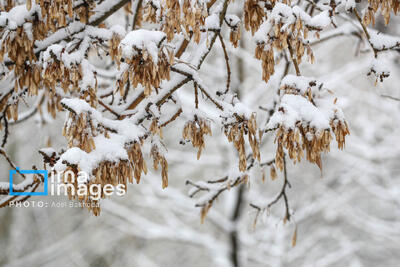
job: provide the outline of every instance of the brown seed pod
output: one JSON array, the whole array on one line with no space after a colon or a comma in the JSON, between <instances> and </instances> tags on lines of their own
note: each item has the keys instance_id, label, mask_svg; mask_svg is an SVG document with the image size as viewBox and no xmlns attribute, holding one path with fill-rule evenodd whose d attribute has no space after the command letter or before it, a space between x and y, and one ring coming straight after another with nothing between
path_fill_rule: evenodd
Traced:
<instances>
[{"instance_id":1,"label":"brown seed pod","mask_svg":"<svg viewBox=\"0 0 400 267\"><path fill-rule=\"evenodd\" d=\"M252 152L252 157L260 162L259 142L257 138L258 128L257 130L257 125L255 117L255 114L252 114L249 119L240 118L240 120L233 123L228 124L223 127L225 127L224 132L227 137L229 142L233 142L234 145L239 155L239 170L243 172L247 169L247 161L246 156L244 135L248 135L248 140L253 153Z\"/></svg>"},{"instance_id":2,"label":"brown seed pod","mask_svg":"<svg viewBox=\"0 0 400 267\"><path fill-rule=\"evenodd\" d=\"M156 171L158 168L158 166L161 166L162 183L162 187L163 189L167 187L168 187L168 163L164 156L161 154L157 145L153 145L151 149L150 154L153 159L153 167Z\"/></svg>"},{"instance_id":3,"label":"brown seed pod","mask_svg":"<svg viewBox=\"0 0 400 267\"><path fill-rule=\"evenodd\" d=\"M195 115L195 119L187 122L185 125L182 133L182 137L187 140L190 140L193 146L198 148L197 159L199 159L202 151L205 146L204 136L207 135L212 135L210 124L206 119L199 118Z\"/></svg>"},{"instance_id":4,"label":"brown seed pod","mask_svg":"<svg viewBox=\"0 0 400 267\"><path fill-rule=\"evenodd\" d=\"M375 17L379 9L384 19L386 25L389 23L390 19L390 13L393 12L395 16L400 9L400 2L397 0L368 0L369 3L368 8L365 13L363 19L363 25L368 26L371 22L373 26L374 24L375 26Z\"/></svg>"},{"instance_id":5,"label":"brown seed pod","mask_svg":"<svg viewBox=\"0 0 400 267\"><path fill-rule=\"evenodd\" d=\"M317 164L320 169L322 169L321 152L329 153L332 136L332 132L335 134L339 149L343 149L345 142L345 136L349 134L348 128L343 116L336 106L336 98L333 102L333 106L329 101L318 102L322 96L321 90L322 84L310 78L288 75L282 81L281 89L284 93L281 100L281 104L270 119L269 127L277 128L275 142L277 146L275 161L276 166L283 171L284 149L287 149L287 154L294 163L300 162L304 155L309 162ZM326 105L324 109L331 110L327 113L330 117L327 121L325 116L319 109L317 104ZM323 89L325 93L328 89Z\"/></svg>"},{"instance_id":6,"label":"brown seed pod","mask_svg":"<svg viewBox=\"0 0 400 267\"><path fill-rule=\"evenodd\" d=\"M144 88L144 92L146 96L150 95L154 87L155 88L159 88L162 80L170 80L170 66L173 61L173 57L172 50L163 44L166 37L164 33L156 31L138 30L129 33L121 42L119 46L119 51L117 61L118 65L124 60L123 70L117 82L117 86L121 93L123 92L125 86L129 81L135 89L140 83Z\"/></svg>"},{"instance_id":7,"label":"brown seed pod","mask_svg":"<svg viewBox=\"0 0 400 267\"><path fill-rule=\"evenodd\" d=\"M244 6L244 19L245 29L252 32L252 36L258 30L266 15L264 11L264 8L260 5L258 0L246 0Z\"/></svg>"}]
</instances>

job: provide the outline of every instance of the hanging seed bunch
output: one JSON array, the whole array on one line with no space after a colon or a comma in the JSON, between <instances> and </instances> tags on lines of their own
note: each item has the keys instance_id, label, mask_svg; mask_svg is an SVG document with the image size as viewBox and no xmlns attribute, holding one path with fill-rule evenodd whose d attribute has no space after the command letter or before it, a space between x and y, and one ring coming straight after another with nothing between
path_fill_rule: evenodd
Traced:
<instances>
[{"instance_id":1,"label":"hanging seed bunch","mask_svg":"<svg viewBox=\"0 0 400 267\"><path fill-rule=\"evenodd\" d=\"M186 32L193 31L194 40L197 44L198 43L200 42L201 32L201 27L204 26L205 22L205 18L208 16L207 11L207 7L205 2L196 0L197 1L190 1L186 0L183 4L182 10L183 12L184 18L182 21L185 28Z\"/></svg>"},{"instance_id":2,"label":"hanging seed bunch","mask_svg":"<svg viewBox=\"0 0 400 267\"><path fill-rule=\"evenodd\" d=\"M257 136L257 125L256 121L255 114L251 114L250 119L244 119L238 116L234 122L229 122L229 118L224 118L225 122L224 128L224 132L227 137L229 142L233 142L234 145L239 155L239 170L243 172L247 169L247 163L245 147L245 142L244 135L248 135L248 140L253 153L253 158L258 160L260 160L259 143Z\"/></svg>"},{"instance_id":3,"label":"hanging seed bunch","mask_svg":"<svg viewBox=\"0 0 400 267\"><path fill-rule=\"evenodd\" d=\"M83 100L71 99L64 99L62 102L63 107L69 111L69 117L66 122L63 129L63 134L67 139L69 149L61 157L60 161L77 169L88 162L93 166L88 171L88 167L84 167L90 178L87 185L99 185L102 190L106 184L117 185L126 185L133 182L133 177L139 184L142 173L147 174L147 168L141 148L144 142L139 138L129 136L127 140L133 138L139 140L123 141L123 146L121 149L121 140L127 133L123 135L119 134L119 131L127 132L126 122L122 121L115 122L102 117L100 113ZM109 147L105 150L115 149L115 152L109 152L110 156L105 158L98 156L101 151L105 147ZM77 198L82 202L89 203L93 200L90 195ZM97 148L95 140L103 145ZM161 166L166 166L160 158ZM71 159L79 161L76 162L69 162ZM92 211L97 215L98 210ZM162 171L164 176L166 171ZM102 199L105 196L101 195ZM78 152L80 156L77 156Z\"/></svg>"},{"instance_id":4,"label":"hanging seed bunch","mask_svg":"<svg viewBox=\"0 0 400 267\"><path fill-rule=\"evenodd\" d=\"M10 65L9 68L13 69L16 77L15 82L15 92L27 86L32 94L37 94L37 88L39 85L39 75L33 62L36 61L36 56L34 52L34 40L42 40L45 36L44 27L44 23L38 19L40 16L37 8L23 14L22 18L20 17L19 12L21 6L13 8L7 13L0 14L0 33L2 41L0 45L0 60L4 61L5 54L14 64Z\"/></svg>"},{"instance_id":5,"label":"hanging seed bunch","mask_svg":"<svg viewBox=\"0 0 400 267\"><path fill-rule=\"evenodd\" d=\"M185 125L182 133L182 137L186 140L190 140L193 146L194 147L198 148L197 159L199 159L203 150L205 146L204 136L207 135L212 135L212 133L209 121L205 119L201 118L200 118L196 115L195 115L193 120L188 121Z\"/></svg>"},{"instance_id":6,"label":"hanging seed bunch","mask_svg":"<svg viewBox=\"0 0 400 267\"><path fill-rule=\"evenodd\" d=\"M61 96L57 94L51 94L53 93L49 91L45 91L45 93L47 101L47 109L48 111L54 119L56 117L56 113L62 111L63 109L62 105L61 104Z\"/></svg>"},{"instance_id":7,"label":"hanging seed bunch","mask_svg":"<svg viewBox=\"0 0 400 267\"><path fill-rule=\"evenodd\" d=\"M121 41L121 37L116 33L113 33L112 37L109 41L109 52L110 56L113 61L117 59L119 52L119 45Z\"/></svg>"},{"instance_id":8,"label":"hanging seed bunch","mask_svg":"<svg viewBox=\"0 0 400 267\"><path fill-rule=\"evenodd\" d=\"M163 44L166 37L164 33L157 31L150 31L141 29L141 30L132 31L122 40L119 46L118 62L125 62L126 64L122 66L121 75L117 81L117 87L122 93L126 84L129 81L135 88L139 83L145 88L144 92L146 96L150 95L154 87L155 88L159 88L161 81L170 79L170 66L173 62L173 51Z\"/></svg>"},{"instance_id":9,"label":"hanging seed bunch","mask_svg":"<svg viewBox=\"0 0 400 267\"><path fill-rule=\"evenodd\" d=\"M18 95L14 94L16 95L11 95L6 99L4 99L1 106L1 110L5 109L5 113L8 120L9 119L11 118L15 121L19 120L18 119L18 106L19 104L18 97L19 99Z\"/></svg>"},{"instance_id":10,"label":"hanging seed bunch","mask_svg":"<svg viewBox=\"0 0 400 267\"><path fill-rule=\"evenodd\" d=\"M93 137L97 136L98 132L89 114L87 113L82 113L78 114L73 110L67 106L62 103L64 108L70 111L68 119L64 125L63 132L63 136L67 139L68 143L68 147L78 147L82 150L88 153L95 149L96 149L95 143Z\"/></svg>"},{"instance_id":11,"label":"hanging seed bunch","mask_svg":"<svg viewBox=\"0 0 400 267\"><path fill-rule=\"evenodd\" d=\"M126 159L119 159L116 161L100 161L95 168L91 170L89 180L84 182L84 184L78 184L78 180L70 181L64 178L64 183L72 184L77 192L78 188L85 185L87 189L83 195L73 194L71 188L68 193L70 199L74 199L87 204L88 209L94 213L97 216L100 212L99 200L106 197L104 194L104 189L106 185L114 185L112 186L124 185L124 188L127 189L127 183L133 183L133 174L137 176L136 170L138 169L136 165L137 160L133 163L132 163ZM78 165L70 164L64 160L70 170L80 170ZM88 189L94 185L101 193L96 192L92 192ZM140 180L140 172L138 178L135 179L138 181ZM93 195L95 194L100 195L100 197ZM135 152L127 152L132 154ZM64 174L64 177L69 177Z\"/></svg>"},{"instance_id":12,"label":"hanging seed bunch","mask_svg":"<svg viewBox=\"0 0 400 267\"><path fill-rule=\"evenodd\" d=\"M108 43L109 49L109 53L108 53L112 60L114 61L118 59L119 51L119 46L121 41L126 34L126 29L119 25L114 25L114 26L110 28L111 34L111 38L109 38ZM129 3L128 3L129 5L131 4Z\"/></svg>"},{"instance_id":13,"label":"hanging seed bunch","mask_svg":"<svg viewBox=\"0 0 400 267\"><path fill-rule=\"evenodd\" d=\"M270 170L270 178L273 182L277 177L277 174L274 162L272 165L271 163Z\"/></svg>"},{"instance_id":14,"label":"hanging seed bunch","mask_svg":"<svg viewBox=\"0 0 400 267\"><path fill-rule=\"evenodd\" d=\"M182 1L176 0L166 0L165 16L163 23L163 31L166 33L168 41L171 41L176 33L182 32L182 27L184 28L186 33L193 32L194 40L198 44L200 40L201 29L205 23L205 18L208 16L206 2L199 0L186 0Z\"/></svg>"},{"instance_id":15,"label":"hanging seed bunch","mask_svg":"<svg viewBox=\"0 0 400 267\"><path fill-rule=\"evenodd\" d=\"M258 30L266 15L262 3L266 3L264 1L254 0L246 0L244 4L244 21L245 29L252 32L252 36Z\"/></svg>"},{"instance_id":16,"label":"hanging seed bunch","mask_svg":"<svg viewBox=\"0 0 400 267\"><path fill-rule=\"evenodd\" d=\"M142 25L140 23L142 20L148 22L152 23L156 23L159 22L159 18L161 17L163 9L161 7L160 3L156 1L147 1L147 3L141 8L140 17L139 19L138 17L138 25Z\"/></svg>"},{"instance_id":17,"label":"hanging seed bunch","mask_svg":"<svg viewBox=\"0 0 400 267\"><path fill-rule=\"evenodd\" d=\"M93 195L89 189L90 185L95 184L90 181L84 184L78 184L77 179L72 178L69 173L74 173L74 177L78 177L78 168L75 166L68 166L62 176L62 183L73 186L73 189L69 186L66 187L67 195L70 200L76 200L82 203L84 203L88 210L96 216L100 215L100 209L99 200ZM82 186L86 187L87 195L77 195L78 186L82 187Z\"/></svg>"},{"instance_id":18,"label":"hanging seed bunch","mask_svg":"<svg viewBox=\"0 0 400 267\"><path fill-rule=\"evenodd\" d=\"M104 187L107 185L111 185L115 186L120 185L124 185L127 190L127 182L132 183L132 173L130 165L127 160L121 160L118 162L102 161L96 168L92 170L88 181L79 181L79 178L72 180L70 175L66 172L63 173L63 182L66 184L71 184L74 188L74 190L67 186L67 191L69 199L73 199L86 204L85 206L97 217L100 213L100 200L106 197L104 193ZM78 177L78 171L80 171L79 167L72 165L67 167L66 171L71 171L75 173L75 177ZM77 194L82 187L86 187L85 194ZM90 187L93 187L100 191L94 192L90 190Z\"/></svg>"},{"instance_id":19,"label":"hanging seed bunch","mask_svg":"<svg viewBox=\"0 0 400 267\"><path fill-rule=\"evenodd\" d=\"M227 24L230 28L231 29L230 34L230 41L235 48L238 46L238 43L241 37L240 19L237 16L233 15L227 15L226 18L226 22Z\"/></svg>"},{"instance_id":20,"label":"hanging seed bunch","mask_svg":"<svg viewBox=\"0 0 400 267\"><path fill-rule=\"evenodd\" d=\"M61 87L65 93L72 92L78 92L81 99L85 99L92 107L96 107L97 103L97 99L96 95L97 89L97 81L96 74L93 70L92 67L86 59L70 61L69 58L75 58L75 56L66 52L64 47L60 45L52 45L44 52L41 61L43 61L41 82L47 90L47 95L52 98L57 96L56 91L56 87Z\"/></svg>"},{"instance_id":21,"label":"hanging seed bunch","mask_svg":"<svg viewBox=\"0 0 400 267\"><path fill-rule=\"evenodd\" d=\"M275 6L269 14L268 18L260 27L255 36L257 46L255 50L255 57L262 61L263 75L263 80L268 82L270 76L274 74L274 69L275 63L274 54L275 50L279 52L283 50L288 49L292 57L297 60L297 63L300 64L304 55L307 54L309 60L312 64L314 61L314 55L308 43L307 39L310 31L312 31L318 36L318 32L329 23L328 14L324 13L323 15L326 15L327 20L321 20L322 24L318 25L308 14L298 9L294 10L289 6L281 3L276 3Z\"/></svg>"},{"instance_id":22,"label":"hanging seed bunch","mask_svg":"<svg viewBox=\"0 0 400 267\"><path fill-rule=\"evenodd\" d=\"M54 32L60 27L65 27L68 21L77 18L80 22L84 23L88 23L89 17L94 14L91 10L95 7L95 0L85 1L80 4L75 6L73 0L54 0L50 1L46 0L35 0L36 4L40 6L41 10L42 17L46 19L46 31L50 30ZM30 10L33 0L27 0L26 3L27 9Z\"/></svg>"},{"instance_id":23,"label":"hanging seed bunch","mask_svg":"<svg viewBox=\"0 0 400 267\"><path fill-rule=\"evenodd\" d=\"M159 149L160 145L154 143L151 149L150 154L153 159L153 168L156 170L158 170L159 165L161 167L162 183L162 187L163 189L167 187L168 187L168 163L166 159Z\"/></svg>"},{"instance_id":24,"label":"hanging seed bunch","mask_svg":"<svg viewBox=\"0 0 400 267\"><path fill-rule=\"evenodd\" d=\"M277 129L276 134L275 142L277 146L275 161L276 166L283 171L283 164L284 150L286 149L289 157L294 163L300 162L305 153L307 161L317 164L322 170L321 155L322 152L329 153L332 136L332 132L335 134L339 149L343 149L345 144L345 136L349 134L348 126L340 109L336 104L336 97L333 101L328 95L331 93L322 87L322 84L310 78L288 75L282 81L281 88L283 95L279 106L270 120L267 126L268 129Z\"/></svg>"},{"instance_id":25,"label":"hanging seed bunch","mask_svg":"<svg viewBox=\"0 0 400 267\"><path fill-rule=\"evenodd\" d=\"M133 172L134 177L137 183L139 183L141 178L141 173L147 174L147 166L145 161L144 160L141 148L142 144L143 143L135 141L130 145L126 148L128 153L129 160L132 164ZM131 182L131 178L129 178L130 183ZM131 177L132 175L128 176Z\"/></svg>"},{"instance_id":26,"label":"hanging seed bunch","mask_svg":"<svg viewBox=\"0 0 400 267\"><path fill-rule=\"evenodd\" d=\"M43 66L42 77L44 86L48 89L54 91L56 90L56 86L60 86L66 94L69 90L75 91L80 91L80 82L83 77L83 68L81 62L71 62L65 63L64 59L71 56L66 52L64 47L60 45L51 45L43 54L42 62L44 62Z\"/></svg>"},{"instance_id":27,"label":"hanging seed bunch","mask_svg":"<svg viewBox=\"0 0 400 267\"><path fill-rule=\"evenodd\" d=\"M400 8L400 2L397 0L368 0L369 3L368 8L365 13L363 19L363 25L368 26L372 21L372 25L375 25L375 18L376 14L380 8L381 13L384 18L386 26L387 25L388 25L390 18L390 13L393 12L396 16Z\"/></svg>"},{"instance_id":28,"label":"hanging seed bunch","mask_svg":"<svg viewBox=\"0 0 400 267\"><path fill-rule=\"evenodd\" d=\"M252 36L259 29L264 20L268 18L268 12L272 10L277 2L284 4L290 5L290 0L280 0L282 1L274 0L247 0L244 4L244 17L245 29L252 32Z\"/></svg>"},{"instance_id":29,"label":"hanging seed bunch","mask_svg":"<svg viewBox=\"0 0 400 267\"><path fill-rule=\"evenodd\" d=\"M104 161L99 164L99 166L92 171L93 176L90 180L91 183L101 185L102 189L106 184L110 184L114 186L121 184L125 185L125 188L127 188L127 183L133 183L131 167L127 160L121 160L118 162L114 162ZM104 198L104 196L101 197Z\"/></svg>"},{"instance_id":30,"label":"hanging seed bunch","mask_svg":"<svg viewBox=\"0 0 400 267\"><path fill-rule=\"evenodd\" d=\"M163 138L162 129L158 122L158 119L154 118L152 122L149 129L152 134L154 135L158 135L161 139Z\"/></svg>"}]
</instances>

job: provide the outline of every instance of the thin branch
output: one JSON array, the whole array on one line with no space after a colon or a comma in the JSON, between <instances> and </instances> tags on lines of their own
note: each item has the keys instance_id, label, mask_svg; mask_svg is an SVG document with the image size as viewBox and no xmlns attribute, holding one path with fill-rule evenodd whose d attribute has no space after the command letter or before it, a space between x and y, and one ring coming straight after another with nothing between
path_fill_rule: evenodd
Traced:
<instances>
[{"instance_id":1,"label":"thin branch","mask_svg":"<svg viewBox=\"0 0 400 267\"><path fill-rule=\"evenodd\" d=\"M231 77L231 72L229 62L229 58L227 53L225 44L221 34L219 32L218 35L224 54L225 61L226 63L227 73L227 77L226 90L221 94L225 94L229 91L230 87Z\"/></svg>"},{"instance_id":2,"label":"thin branch","mask_svg":"<svg viewBox=\"0 0 400 267\"><path fill-rule=\"evenodd\" d=\"M196 83L194 83L194 87L195 101L195 108L198 109L198 103L199 105L198 96L198 87Z\"/></svg>"},{"instance_id":3,"label":"thin branch","mask_svg":"<svg viewBox=\"0 0 400 267\"><path fill-rule=\"evenodd\" d=\"M374 53L374 57L376 58L378 54L379 51L376 49L375 48L370 39L371 39L371 37L365 25L364 25L360 16L355 8L353 8L353 12L355 15L366 36L368 42L372 49Z\"/></svg>"},{"instance_id":4,"label":"thin branch","mask_svg":"<svg viewBox=\"0 0 400 267\"><path fill-rule=\"evenodd\" d=\"M287 41L289 52L290 52L290 56L296 71L296 75L299 76L301 76L300 70L298 64L297 60L294 56L294 53L290 43L289 37Z\"/></svg>"},{"instance_id":5,"label":"thin branch","mask_svg":"<svg viewBox=\"0 0 400 267\"><path fill-rule=\"evenodd\" d=\"M289 221L290 221L291 217L288 198L287 196L287 192L286 191L288 187L290 188L291 186L288 180L287 172L286 159L286 154L283 158L284 168L283 172L284 178L283 184L280 192L279 193L266 207L262 208L256 204L250 203L250 206L256 209L257 213L255 218L254 225L255 227L259 214L262 212L269 209L280 200L282 199L284 200L285 210L284 222Z\"/></svg>"},{"instance_id":6,"label":"thin branch","mask_svg":"<svg viewBox=\"0 0 400 267\"><path fill-rule=\"evenodd\" d=\"M193 81L208 99L219 109L223 111L224 109L222 105L220 104L210 96L206 90L202 85L197 82L194 78L192 74L186 72L173 67L171 67L171 70L180 74L184 75L191 80L193 80Z\"/></svg>"},{"instance_id":7,"label":"thin branch","mask_svg":"<svg viewBox=\"0 0 400 267\"><path fill-rule=\"evenodd\" d=\"M182 112L182 108L179 108L175 114L167 121L162 124L161 123L161 127L164 127L175 120L180 116Z\"/></svg>"},{"instance_id":8,"label":"thin branch","mask_svg":"<svg viewBox=\"0 0 400 267\"><path fill-rule=\"evenodd\" d=\"M8 126L8 120L6 115L7 111L7 110L9 107L9 105L7 105L3 113L3 114L2 118L4 122L4 126L5 130L4 131L4 135L1 147L4 148L5 144L6 145L8 138L9 133ZM1 117L0 119L0 124L1 122Z\"/></svg>"},{"instance_id":9,"label":"thin branch","mask_svg":"<svg viewBox=\"0 0 400 267\"><path fill-rule=\"evenodd\" d=\"M16 165L13 163L7 154L4 149L0 148L0 154L3 155L11 167L25 179L26 179L26 176L20 172Z\"/></svg>"},{"instance_id":10,"label":"thin branch","mask_svg":"<svg viewBox=\"0 0 400 267\"><path fill-rule=\"evenodd\" d=\"M135 30L135 28L138 22L139 14L142 4L143 0L139 0L137 4L133 20L132 29L133 30Z\"/></svg>"},{"instance_id":11,"label":"thin branch","mask_svg":"<svg viewBox=\"0 0 400 267\"><path fill-rule=\"evenodd\" d=\"M391 99L396 101L400 101L400 98L398 98L388 95L380 95L383 97Z\"/></svg>"}]
</instances>

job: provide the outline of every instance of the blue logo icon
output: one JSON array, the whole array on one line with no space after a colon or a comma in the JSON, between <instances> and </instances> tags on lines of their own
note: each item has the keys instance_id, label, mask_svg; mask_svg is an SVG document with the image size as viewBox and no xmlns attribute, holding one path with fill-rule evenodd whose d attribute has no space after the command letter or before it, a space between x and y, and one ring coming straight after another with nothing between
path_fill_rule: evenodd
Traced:
<instances>
[{"instance_id":1,"label":"blue logo icon","mask_svg":"<svg viewBox=\"0 0 400 267\"><path fill-rule=\"evenodd\" d=\"M41 196L48 195L48 171L46 170L20 170L18 167L14 170L10 170L9 173L9 195L20 196L20 195L27 196ZM44 180L44 191L42 192L14 192L13 189L13 175L18 173L18 172L22 174L40 174L43 176Z\"/></svg>"}]
</instances>

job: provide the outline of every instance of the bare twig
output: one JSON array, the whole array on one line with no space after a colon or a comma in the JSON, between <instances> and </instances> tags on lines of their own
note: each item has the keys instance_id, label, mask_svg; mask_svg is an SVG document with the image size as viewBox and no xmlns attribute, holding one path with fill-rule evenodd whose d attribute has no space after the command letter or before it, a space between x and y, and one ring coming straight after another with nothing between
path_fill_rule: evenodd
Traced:
<instances>
[{"instance_id":1,"label":"bare twig","mask_svg":"<svg viewBox=\"0 0 400 267\"><path fill-rule=\"evenodd\" d=\"M221 94L225 94L229 91L230 87L231 77L231 72L229 62L229 58L227 53L225 44L221 34L219 32L218 35L224 54L225 62L226 62L227 74L226 90Z\"/></svg>"},{"instance_id":2,"label":"bare twig","mask_svg":"<svg viewBox=\"0 0 400 267\"><path fill-rule=\"evenodd\" d=\"M372 49L374 53L374 57L376 58L378 54L379 51L376 49L375 48L370 39L371 39L370 35L365 25L364 25L360 16L355 8L353 8L353 12L355 15L366 36L368 42Z\"/></svg>"},{"instance_id":3,"label":"bare twig","mask_svg":"<svg viewBox=\"0 0 400 267\"><path fill-rule=\"evenodd\" d=\"M391 99L396 101L400 101L400 98L398 98L388 95L380 95L383 97Z\"/></svg>"},{"instance_id":4,"label":"bare twig","mask_svg":"<svg viewBox=\"0 0 400 267\"><path fill-rule=\"evenodd\" d=\"M300 70L298 64L297 60L294 56L294 53L290 43L290 41L288 37L287 44L288 42L288 47L290 54L290 56L296 71L296 75L299 76L301 76Z\"/></svg>"},{"instance_id":5,"label":"bare twig","mask_svg":"<svg viewBox=\"0 0 400 267\"><path fill-rule=\"evenodd\" d=\"M11 160L4 149L2 148L0 148L0 154L3 155L3 156L7 161L12 168L25 179L26 179L26 176L22 173L21 173L17 167Z\"/></svg>"},{"instance_id":6,"label":"bare twig","mask_svg":"<svg viewBox=\"0 0 400 267\"><path fill-rule=\"evenodd\" d=\"M167 121L160 125L162 127L164 127L175 120L180 116L182 112L182 108L179 108L175 114Z\"/></svg>"},{"instance_id":7,"label":"bare twig","mask_svg":"<svg viewBox=\"0 0 400 267\"><path fill-rule=\"evenodd\" d=\"M284 165L283 175L284 173L284 179L282 187L280 192L279 193L266 207L262 208L256 204L250 203L250 206L256 209L257 211L254 223L255 227L259 214L262 212L269 209L280 200L283 199L284 201L285 207L285 211L284 222L289 221L290 221L291 217L289 206L289 203L286 190L289 186L289 189L291 186L288 180L287 173L286 160L284 155L283 161Z\"/></svg>"},{"instance_id":8,"label":"bare twig","mask_svg":"<svg viewBox=\"0 0 400 267\"><path fill-rule=\"evenodd\" d=\"M135 30L135 28L138 23L139 14L142 4L143 0L139 0L137 4L136 9L134 15L132 27L132 30Z\"/></svg>"}]
</instances>

